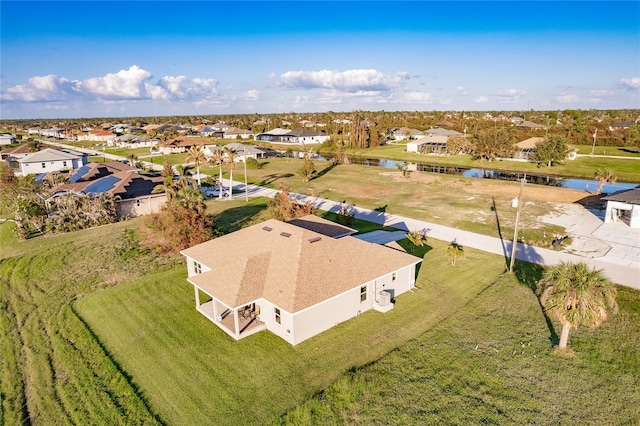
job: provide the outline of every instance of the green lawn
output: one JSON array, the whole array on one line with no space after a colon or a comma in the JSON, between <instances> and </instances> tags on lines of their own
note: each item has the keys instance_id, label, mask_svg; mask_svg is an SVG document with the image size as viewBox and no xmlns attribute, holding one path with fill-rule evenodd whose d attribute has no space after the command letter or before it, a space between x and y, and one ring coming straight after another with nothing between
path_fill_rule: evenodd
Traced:
<instances>
[{"instance_id":1,"label":"green lawn","mask_svg":"<svg viewBox=\"0 0 640 426\"><path fill-rule=\"evenodd\" d=\"M371 312L339 325L294 347L266 331L236 342L195 310L193 288L186 281L186 268L180 266L166 272L148 275L131 283L89 295L76 303L75 307L117 362L133 379L134 384L163 420L171 424L213 423L218 424L268 424L274 422L280 415L321 390L351 369L374 361L395 348L415 338L468 303L498 276L504 268L502 258L473 250L468 251L464 268L453 268L445 262L446 243L430 241L430 245L421 251L426 254L425 263L417 283L419 290L398 297L396 307L387 314Z\"/></svg>"},{"instance_id":2,"label":"green lawn","mask_svg":"<svg viewBox=\"0 0 640 426\"><path fill-rule=\"evenodd\" d=\"M570 346L575 352L575 356L562 356L551 349L550 332L537 300L529 289L510 276L503 276L462 309L419 337L370 365L351 371L328 388L282 418L280 424L339 424L362 425L453 424L558 424L573 425L596 424L640 424L640 366L637 350L640 344L640 292L621 287L619 295L620 312L597 330L582 328L571 334Z\"/></svg>"}]
</instances>

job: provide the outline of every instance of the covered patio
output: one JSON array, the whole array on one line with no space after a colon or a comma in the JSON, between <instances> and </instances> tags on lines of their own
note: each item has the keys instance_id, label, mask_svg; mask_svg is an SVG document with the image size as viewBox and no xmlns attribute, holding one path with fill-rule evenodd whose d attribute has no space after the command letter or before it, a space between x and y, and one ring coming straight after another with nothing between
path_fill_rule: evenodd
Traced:
<instances>
[{"instance_id":1,"label":"covered patio","mask_svg":"<svg viewBox=\"0 0 640 426\"><path fill-rule=\"evenodd\" d=\"M196 305L197 310L230 336L236 340L249 336L267 328L259 318L260 310L260 306L255 303L232 308L227 306L205 291L194 285ZM201 299L200 290L211 299L201 303Z\"/></svg>"}]
</instances>

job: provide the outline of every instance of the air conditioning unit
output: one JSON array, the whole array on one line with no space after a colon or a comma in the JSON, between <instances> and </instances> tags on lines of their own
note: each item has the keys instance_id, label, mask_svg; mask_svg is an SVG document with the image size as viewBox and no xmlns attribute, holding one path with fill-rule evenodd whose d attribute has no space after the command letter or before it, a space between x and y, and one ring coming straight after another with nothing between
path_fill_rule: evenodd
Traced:
<instances>
[{"instance_id":1,"label":"air conditioning unit","mask_svg":"<svg viewBox=\"0 0 640 426\"><path fill-rule=\"evenodd\" d=\"M390 305L391 301L391 294L384 290L378 293L378 304L381 306L386 306Z\"/></svg>"}]
</instances>

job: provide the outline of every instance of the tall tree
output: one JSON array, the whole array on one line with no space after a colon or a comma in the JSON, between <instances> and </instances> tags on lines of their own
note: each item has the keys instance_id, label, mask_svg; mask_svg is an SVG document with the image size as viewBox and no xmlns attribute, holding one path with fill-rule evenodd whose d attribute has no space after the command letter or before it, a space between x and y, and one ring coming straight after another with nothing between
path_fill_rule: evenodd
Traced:
<instances>
[{"instance_id":1,"label":"tall tree","mask_svg":"<svg viewBox=\"0 0 640 426\"><path fill-rule=\"evenodd\" d=\"M561 323L562 329L559 345L559 349L565 349L568 344L569 333L571 329L582 325L592 328L598 327L608 318L608 311L617 312L618 306L616 300L617 289L605 276L601 270L592 269L584 262L575 263L561 262L560 264L547 268L538 284L538 290L541 302L547 314Z\"/></svg>"},{"instance_id":2,"label":"tall tree","mask_svg":"<svg viewBox=\"0 0 640 426\"><path fill-rule=\"evenodd\" d=\"M200 164L205 161L206 161L206 157L203 151L201 146L194 145L189 149L188 154L186 161L188 163L195 162L196 166L198 188L201 186L200 167Z\"/></svg>"},{"instance_id":3,"label":"tall tree","mask_svg":"<svg viewBox=\"0 0 640 426\"><path fill-rule=\"evenodd\" d=\"M563 164L569 152L569 147L564 137L558 136L551 136L536 144L536 151L534 155L534 160L540 163L546 163L548 168L555 164Z\"/></svg>"},{"instance_id":4,"label":"tall tree","mask_svg":"<svg viewBox=\"0 0 640 426\"><path fill-rule=\"evenodd\" d=\"M610 169L606 168L604 169L599 169L594 173L594 177L599 180L599 184L596 190L596 194L600 194L603 187L606 183L610 183L613 185L615 185L617 178L616 174Z\"/></svg>"},{"instance_id":5,"label":"tall tree","mask_svg":"<svg viewBox=\"0 0 640 426\"><path fill-rule=\"evenodd\" d=\"M458 259L464 259L464 251L463 247L454 241L450 243L447 249L446 254L451 263L452 266L455 266Z\"/></svg>"},{"instance_id":6,"label":"tall tree","mask_svg":"<svg viewBox=\"0 0 640 426\"><path fill-rule=\"evenodd\" d=\"M472 138L473 154L476 159L486 159L491 161L497 158L507 158L512 156L514 151L515 139L513 135L508 130L501 128L494 128L476 132Z\"/></svg>"},{"instance_id":7,"label":"tall tree","mask_svg":"<svg viewBox=\"0 0 640 426\"><path fill-rule=\"evenodd\" d=\"M230 174L229 195L229 199L231 199L233 194L232 195L233 187L233 173L237 165L237 161L238 156L235 151L232 150L227 148L225 151L226 157L226 161L228 161L230 165Z\"/></svg>"},{"instance_id":8,"label":"tall tree","mask_svg":"<svg viewBox=\"0 0 640 426\"><path fill-rule=\"evenodd\" d=\"M225 161L225 157L223 149L217 149L213 151L213 155L207 160L219 166L219 180L218 178L219 186L219 199L222 199L223 195L223 183L222 179L223 175L223 164Z\"/></svg>"}]
</instances>

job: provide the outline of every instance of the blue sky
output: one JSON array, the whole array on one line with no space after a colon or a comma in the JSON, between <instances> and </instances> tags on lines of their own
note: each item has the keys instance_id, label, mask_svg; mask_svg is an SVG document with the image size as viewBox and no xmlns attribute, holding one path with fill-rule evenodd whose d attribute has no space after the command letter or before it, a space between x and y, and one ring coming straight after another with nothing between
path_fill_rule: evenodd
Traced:
<instances>
[{"instance_id":1,"label":"blue sky","mask_svg":"<svg viewBox=\"0 0 640 426\"><path fill-rule=\"evenodd\" d=\"M67 2L40 1L18 2L0 1L0 118L51 118L337 111L368 110L534 110L640 108L640 1L631 2L410 1L406 2L364 1L346 2L217 1Z\"/></svg>"}]
</instances>

